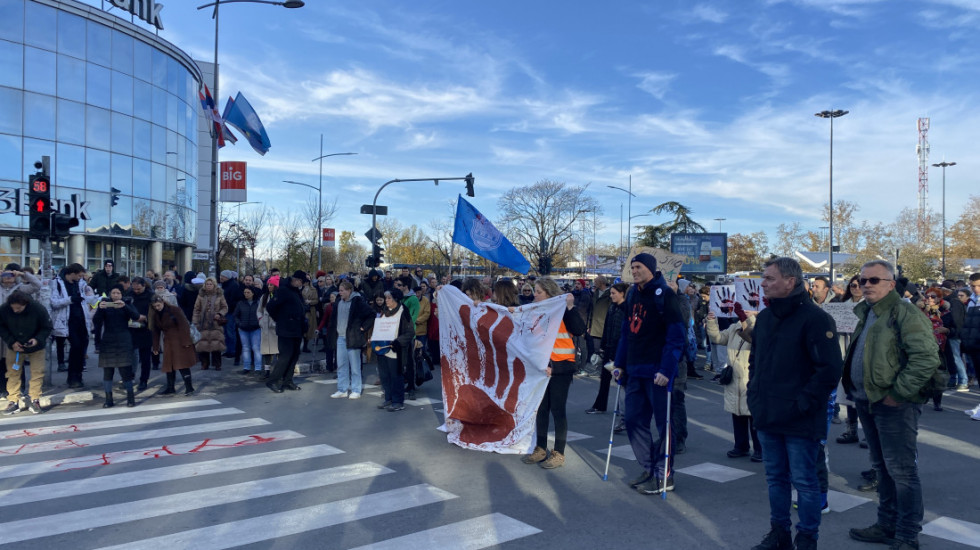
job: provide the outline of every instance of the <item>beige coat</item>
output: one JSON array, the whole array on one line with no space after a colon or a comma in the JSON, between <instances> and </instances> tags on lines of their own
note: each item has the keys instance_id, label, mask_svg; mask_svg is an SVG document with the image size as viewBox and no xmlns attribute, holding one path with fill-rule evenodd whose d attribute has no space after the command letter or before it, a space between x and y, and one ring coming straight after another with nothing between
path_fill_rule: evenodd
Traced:
<instances>
[{"instance_id":1,"label":"beige coat","mask_svg":"<svg viewBox=\"0 0 980 550\"><path fill-rule=\"evenodd\" d=\"M706 325L708 338L713 345L727 345L728 363L733 369L733 378L732 383L724 386L724 411L740 416L750 416L747 400L747 386L749 375L748 371L751 342L744 339L740 323L736 322L723 332L719 330L717 319L708 319ZM749 334L754 326L756 316L750 316L747 321Z\"/></svg>"},{"instance_id":2,"label":"beige coat","mask_svg":"<svg viewBox=\"0 0 980 550\"><path fill-rule=\"evenodd\" d=\"M317 290L307 283L302 289L301 292L306 308L306 314L308 326L304 338L311 341L316 337L317 317L317 307L319 303L319 296Z\"/></svg>"},{"instance_id":3,"label":"beige coat","mask_svg":"<svg viewBox=\"0 0 980 550\"><path fill-rule=\"evenodd\" d=\"M224 327L215 322L214 317L218 315L227 318L228 308L222 289L219 287L210 292L202 288L195 303L192 319L192 323L196 326L201 334L201 339L195 346L197 352L206 352L225 351Z\"/></svg>"},{"instance_id":4,"label":"beige coat","mask_svg":"<svg viewBox=\"0 0 980 550\"><path fill-rule=\"evenodd\" d=\"M258 310L259 323L261 330L261 337L260 350L262 355L275 355L279 354L278 339L276 332L276 323L266 311L260 299Z\"/></svg>"}]
</instances>

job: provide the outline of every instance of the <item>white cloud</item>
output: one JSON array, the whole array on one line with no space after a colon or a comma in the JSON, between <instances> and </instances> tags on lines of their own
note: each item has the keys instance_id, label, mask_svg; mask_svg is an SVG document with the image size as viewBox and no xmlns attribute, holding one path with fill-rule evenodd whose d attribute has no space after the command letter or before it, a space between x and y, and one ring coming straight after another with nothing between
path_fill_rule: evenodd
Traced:
<instances>
[{"instance_id":1,"label":"white cloud","mask_svg":"<svg viewBox=\"0 0 980 550\"><path fill-rule=\"evenodd\" d=\"M652 72L635 73L635 77L640 78L640 83L636 86L658 99L662 100L667 92L671 83L677 76L676 74Z\"/></svg>"},{"instance_id":2,"label":"white cloud","mask_svg":"<svg viewBox=\"0 0 980 550\"><path fill-rule=\"evenodd\" d=\"M705 4L700 4L691 9L690 14L694 17L701 20L714 23L724 23L728 18L728 14L722 11L716 7Z\"/></svg>"}]
</instances>

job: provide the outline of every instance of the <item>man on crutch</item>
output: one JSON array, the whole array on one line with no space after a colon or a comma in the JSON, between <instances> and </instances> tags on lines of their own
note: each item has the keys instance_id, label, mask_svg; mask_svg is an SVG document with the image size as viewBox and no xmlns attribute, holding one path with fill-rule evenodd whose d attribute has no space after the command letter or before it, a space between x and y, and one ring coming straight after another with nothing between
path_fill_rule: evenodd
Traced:
<instances>
[{"instance_id":1,"label":"man on crutch","mask_svg":"<svg viewBox=\"0 0 980 550\"><path fill-rule=\"evenodd\" d=\"M656 259L650 254L640 253L631 260L631 271L634 281L627 294L625 319L616 356L614 378L626 377L625 421L627 434L634 454L644 471L629 483L643 494L660 494L674 489L672 470L672 457L668 458L668 446L669 387L677 372L679 360L685 345L686 333L676 295L658 271ZM655 446L650 421L654 419L660 444Z\"/></svg>"}]
</instances>

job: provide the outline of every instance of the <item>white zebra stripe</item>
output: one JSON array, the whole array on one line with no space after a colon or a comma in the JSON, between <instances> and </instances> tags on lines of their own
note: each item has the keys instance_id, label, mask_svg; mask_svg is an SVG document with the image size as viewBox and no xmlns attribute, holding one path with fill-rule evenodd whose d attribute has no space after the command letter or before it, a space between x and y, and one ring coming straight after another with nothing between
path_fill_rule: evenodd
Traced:
<instances>
[{"instance_id":1,"label":"white zebra stripe","mask_svg":"<svg viewBox=\"0 0 980 550\"><path fill-rule=\"evenodd\" d=\"M0 491L0 507L24 504L40 501L76 496L170 481L275 464L280 464L334 455L343 453L343 451L328 445L322 444L312 446L279 450L200 462L143 470L137 473L129 472L40 485Z\"/></svg>"},{"instance_id":2,"label":"white zebra stripe","mask_svg":"<svg viewBox=\"0 0 980 550\"><path fill-rule=\"evenodd\" d=\"M137 416L121 419L116 419L85 423L77 423L65 425L36 427L0 432L0 440L7 440L25 437L34 437L59 434L83 432L140 425L191 420L236 414L243 414L241 410L234 408L223 408L196 411L145 416Z\"/></svg>"},{"instance_id":3,"label":"white zebra stripe","mask_svg":"<svg viewBox=\"0 0 980 550\"><path fill-rule=\"evenodd\" d=\"M185 400L154 404L141 404L138 408L116 407L106 409L80 410L69 412L48 412L40 416L22 414L10 417L0 417L0 426L6 426L64 420L75 421L82 418L112 416L164 410L220 405L219 401L211 399L202 399L198 400Z\"/></svg>"},{"instance_id":4,"label":"white zebra stripe","mask_svg":"<svg viewBox=\"0 0 980 550\"><path fill-rule=\"evenodd\" d=\"M258 418L251 418L238 420L176 427L123 433L74 439L59 440L0 447L0 455L19 455L82 448L119 443L186 435L212 431L218 431L266 425L271 422Z\"/></svg>"},{"instance_id":5,"label":"white zebra stripe","mask_svg":"<svg viewBox=\"0 0 980 550\"><path fill-rule=\"evenodd\" d=\"M352 550L402 550L408 548L451 548L455 550L479 550L542 532L541 530L499 513L494 513L483 516L413 533L399 537L359 547Z\"/></svg>"},{"instance_id":6,"label":"white zebra stripe","mask_svg":"<svg viewBox=\"0 0 980 550\"><path fill-rule=\"evenodd\" d=\"M453 499L458 496L427 484L413 486L272 514L205 527L104 548L101 550L158 550L162 548L206 548L210 550L220 550L279 538L314 530Z\"/></svg>"},{"instance_id":7,"label":"white zebra stripe","mask_svg":"<svg viewBox=\"0 0 980 550\"><path fill-rule=\"evenodd\" d=\"M234 436L220 439L207 438L183 443L170 444L140 449L133 449L75 457L71 457L38 462L32 462L0 467L0 479L29 475L40 475L60 471L65 471L123 463L146 459L153 459L190 454L196 454L201 452L259 445L284 440L303 438L302 434L287 430L255 434Z\"/></svg>"},{"instance_id":8,"label":"white zebra stripe","mask_svg":"<svg viewBox=\"0 0 980 550\"><path fill-rule=\"evenodd\" d=\"M395 472L374 463L360 463L211 488L45 516L7 522L0 524L0 544L12 543L43 537L93 529L133 521L165 516L175 513L255 499L376 476ZM194 544L203 548L214 548L209 543ZM271 531L270 525L263 525L262 530Z\"/></svg>"}]
</instances>

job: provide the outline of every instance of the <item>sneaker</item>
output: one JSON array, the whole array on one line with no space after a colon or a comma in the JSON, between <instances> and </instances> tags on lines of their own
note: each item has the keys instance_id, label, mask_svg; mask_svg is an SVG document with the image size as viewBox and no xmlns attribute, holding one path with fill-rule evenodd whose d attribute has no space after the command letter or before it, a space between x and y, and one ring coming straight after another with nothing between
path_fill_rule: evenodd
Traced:
<instances>
[{"instance_id":1,"label":"sneaker","mask_svg":"<svg viewBox=\"0 0 980 550\"><path fill-rule=\"evenodd\" d=\"M749 456L750 452L747 450L734 449L734 448L727 452L727 456L730 458L739 458Z\"/></svg>"},{"instance_id":2,"label":"sneaker","mask_svg":"<svg viewBox=\"0 0 980 550\"><path fill-rule=\"evenodd\" d=\"M974 408L969 410L965 410L964 413L968 416L972 416L980 412L980 405L976 405L978 406Z\"/></svg>"},{"instance_id":3,"label":"sneaker","mask_svg":"<svg viewBox=\"0 0 980 550\"><path fill-rule=\"evenodd\" d=\"M843 433L843 434L836 438L836 442L839 444L851 444L860 442L858 436L856 432L849 429Z\"/></svg>"},{"instance_id":4,"label":"sneaker","mask_svg":"<svg viewBox=\"0 0 980 550\"><path fill-rule=\"evenodd\" d=\"M547 459L539 463L539 467L540 466L545 469L555 469L560 467L564 465L564 455L558 451L552 450L549 454Z\"/></svg>"},{"instance_id":5,"label":"sneaker","mask_svg":"<svg viewBox=\"0 0 980 550\"><path fill-rule=\"evenodd\" d=\"M636 490L642 494L651 495L660 494L663 492L670 492L674 490L674 482L673 475L669 475L665 484L662 479L656 477L652 477L644 483L637 485Z\"/></svg>"},{"instance_id":6,"label":"sneaker","mask_svg":"<svg viewBox=\"0 0 980 550\"><path fill-rule=\"evenodd\" d=\"M379 409L386 409L391 405L391 401L384 401L384 402L376 407Z\"/></svg>"},{"instance_id":7,"label":"sneaker","mask_svg":"<svg viewBox=\"0 0 980 550\"><path fill-rule=\"evenodd\" d=\"M34 399L28 403L28 410L33 414L40 414L44 412L42 408L38 399Z\"/></svg>"},{"instance_id":8,"label":"sneaker","mask_svg":"<svg viewBox=\"0 0 980 550\"><path fill-rule=\"evenodd\" d=\"M348 398L352 400L359 399L361 396L362 395L358 392L351 392Z\"/></svg>"},{"instance_id":9,"label":"sneaker","mask_svg":"<svg viewBox=\"0 0 980 550\"><path fill-rule=\"evenodd\" d=\"M347 398L349 394L345 391L337 391L334 393L329 397L336 399L343 398Z\"/></svg>"},{"instance_id":10,"label":"sneaker","mask_svg":"<svg viewBox=\"0 0 980 550\"><path fill-rule=\"evenodd\" d=\"M975 420L980 421L980 411L978 411L978 412L972 415L970 419Z\"/></svg>"},{"instance_id":11,"label":"sneaker","mask_svg":"<svg viewBox=\"0 0 980 550\"><path fill-rule=\"evenodd\" d=\"M895 539L891 544L888 550L919 550L919 545L917 541L911 541L899 539Z\"/></svg>"},{"instance_id":12,"label":"sneaker","mask_svg":"<svg viewBox=\"0 0 980 550\"><path fill-rule=\"evenodd\" d=\"M403 403L399 403L397 404L393 403L385 409L389 412L394 412L401 411L405 409L405 407Z\"/></svg>"},{"instance_id":13,"label":"sneaker","mask_svg":"<svg viewBox=\"0 0 980 550\"><path fill-rule=\"evenodd\" d=\"M763 457L761 451L757 450L755 450L752 454L750 458L751 462L758 463L762 463L763 461Z\"/></svg>"},{"instance_id":14,"label":"sneaker","mask_svg":"<svg viewBox=\"0 0 980 550\"><path fill-rule=\"evenodd\" d=\"M876 478L868 481L868 483L859 486L858 490L862 492L872 492L877 490L879 483L877 476Z\"/></svg>"},{"instance_id":15,"label":"sneaker","mask_svg":"<svg viewBox=\"0 0 980 550\"><path fill-rule=\"evenodd\" d=\"M955 391L960 392L970 392L969 387L965 384L960 384L956 386Z\"/></svg>"},{"instance_id":16,"label":"sneaker","mask_svg":"<svg viewBox=\"0 0 980 550\"><path fill-rule=\"evenodd\" d=\"M631 488L635 488L641 484L646 482L652 478L653 474L647 471L643 471L639 476L630 481L629 485Z\"/></svg>"},{"instance_id":17,"label":"sneaker","mask_svg":"<svg viewBox=\"0 0 980 550\"><path fill-rule=\"evenodd\" d=\"M539 463L543 461L547 458L547 451L537 445L530 454L526 455L521 459L524 464L534 464Z\"/></svg>"},{"instance_id":18,"label":"sneaker","mask_svg":"<svg viewBox=\"0 0 980 550\"><path fill-rule=\"evenodd\" d=\"M7 406L2 413L5 415L10 415L18 413L20 409L19 401L15 400L9 402Z\"/></svg>"},{"instance_id":19,"label":"sneaker","mask_svg":"<svg viewBox=\"0 0 980 550\"><path fill-rule=\"evenodd\" d=\"M585 413L588 414L592 415L597 414L603 414L607 411L597 409L593 407L586 410Z\"/></svg>"},{"instance_id":20,"label":"sneaker","mask_svg":"<svg viewBox=\"0 0 980 550\"><path fill-rule=\"evenodd\" d=\"M764 537L760 543L752 548L752 550L793 550L793 543L790 531L781 527L773 526L770 532Z\"/></svg>"},{"instance_id":21,"label":"sneaker","mask_svg":"<svg viewBox=\"0 0 980 550\"><path fill-rule=\"evenodd\" d=\"M849 535L852 539L864 542L874 543L891 544L894 540L895 533L894 529L888 529L877 523L865 528L850 528Z\"/></svg>"},{"instance_id":22,"label":"sneaker","mask_svg":"<svg viewBox=\"0 0 980 550\"><path fill-rule=\"evenodd\" d=\"M617 421L617 422L615 426L614 427L614 433L621 433L626 430L625 422L622 417Z\"/></svg>"}]
</instances>

